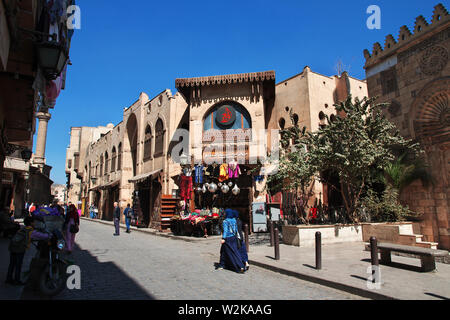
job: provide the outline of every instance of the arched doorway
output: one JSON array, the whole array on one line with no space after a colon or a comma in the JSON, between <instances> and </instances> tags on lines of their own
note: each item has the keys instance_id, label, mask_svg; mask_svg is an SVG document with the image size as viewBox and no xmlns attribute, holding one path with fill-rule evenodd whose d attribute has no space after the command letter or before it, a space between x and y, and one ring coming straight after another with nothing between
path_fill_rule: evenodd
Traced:
<instances>
[{"instance_id":1,"label":"arched doorway","mask_svg":"<svg viewBox=\"0 0 450 320\"><path fill-rule=\"evenodd\" d=\"M411 127L413 135L421 144L425 151L426 159L430 167L431 173L434 178L435 182L431 188L423 188L420 186L415 186L415 193L411 192L404 192L402 198L409 205L412 210L419 212L423 212L422 231L426 241L438 242L440 247L446 249L450 249L450 237L448 234L448 226L449 222L448 213L450 209L450 164L450 77L446 77L432 81L427 84L418 95L413 104L410 113L413 117L411 121ZM417 200L417 194L421 194L423 198ZM435 203L432 206L430 200Z\"/></svg>"}]
</instances>

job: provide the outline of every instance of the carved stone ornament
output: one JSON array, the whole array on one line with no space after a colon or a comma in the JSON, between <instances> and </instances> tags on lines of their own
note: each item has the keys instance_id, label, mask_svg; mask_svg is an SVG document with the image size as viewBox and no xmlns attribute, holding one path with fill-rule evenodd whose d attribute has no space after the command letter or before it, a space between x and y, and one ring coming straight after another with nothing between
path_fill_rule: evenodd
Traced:
<instances>
[{"instance_id":1,"label":"carved stone ornament","mask_svg":"<svg viewBox=\"0 0 450 320\"><path fill-rule=\"evenodd\" d=\"M422 73L426 75L431 76L438 74L444 69L447 64L448 60L448 53L445 47L439 46L433 46L425 51L420 60L420 66Z\"/></svg>"}]
</instances>

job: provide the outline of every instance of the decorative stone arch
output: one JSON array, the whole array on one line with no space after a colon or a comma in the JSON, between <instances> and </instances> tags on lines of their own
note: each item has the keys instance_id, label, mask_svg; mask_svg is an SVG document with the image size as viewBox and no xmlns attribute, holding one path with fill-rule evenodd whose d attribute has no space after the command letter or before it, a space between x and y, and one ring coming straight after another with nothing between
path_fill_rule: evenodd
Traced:
<instances>
[{"instance_id":1,"label":"decorative stone arch","mask_svg":"<svg viewBox=\"0 0 450 320\"><path fill-rule=\"evenodd\" d=\"M413 118L410 124L413 137L421 141L425 145L445 144L450 143L450 77L445 77L431 82L426 85L419 94L413 103L411 110Z\"/></svg>"},{"instance_id":2,"label":"decorative stone arch","mask_svg":"<svg viewBox=\"0 0 450 320\"><path fill-rule=\"evenodd\" d=\"M218 102L213 105L209 108L206 111L203 115L202 120L202 125L204 130L205 124L205 122L209 117L211 115L222 107L227 105L231 105L232 106L237 107L237 111L245 117L250 129L252 128L252 117L250 113L245 106L238 102L239 101L231 100L225 100ZM218 129L215 125L216 124L215 119L211 118L214 123L214 129ZM241 121L238 119L234 120L237 121Z\"/></svg>"}]
</instances>

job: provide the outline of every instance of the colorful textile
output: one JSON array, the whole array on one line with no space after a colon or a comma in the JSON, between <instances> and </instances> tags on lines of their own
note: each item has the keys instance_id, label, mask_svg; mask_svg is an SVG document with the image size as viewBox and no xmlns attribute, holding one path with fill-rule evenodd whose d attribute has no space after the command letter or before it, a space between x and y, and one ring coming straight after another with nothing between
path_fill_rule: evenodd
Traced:
<instances>
[{"instance_id":1,"label":"colorful textile","mask_svg":"<svg viewBox=\"0 0 450 320\"><path fill-rule=\"evenodd\" d=\"M222 164L220 167L219 181L222 182L223 182L229 179L228 172L228 165L226 164Z\"/></svg>"},{"instance_id":2,"label":"colorful textile","mask_svg":"<svg viewBox=\"0 0 450 320\"><path fill-rule=\"evenodd\" d=\"M232 237L225 239L225 243L221 245L220 258L220 267L228 269L237 272L244 271L245 265L239 252L237 245L237 241L235 237Z\"/></svg>"},{"instance_id":3,"label":"colorful textile","mask_svg":"<svg viewBox=\"0 0 450 320\"><path fill-rule=\"evenodd\" d=\"M180 196L182 200L190 200L193 188L192 176L181 176L180 189Z\"/></svg>"},{"instance_id":4,"label":"colorful textile","mask_svg":"<svg viewBox=\"0 0 450 320\"><path fill-rule=\"evenodd\" d=\"M239 176L241 173L241 171L238 163L237 162L233 162L228 165L228 174L229 178L239 178Z\"/></svg>"},{"instance_id":5,"label":"colorful textile","mask_svg":"<svg viewBox=\"0 0 450 320\"><path fill-rule=\"evenodd\" d=\"M203 182L203 172L204 168L203 165L196 165L194 171L194 182L198 184L202 184Z\"/></svg>"}]
</instances>

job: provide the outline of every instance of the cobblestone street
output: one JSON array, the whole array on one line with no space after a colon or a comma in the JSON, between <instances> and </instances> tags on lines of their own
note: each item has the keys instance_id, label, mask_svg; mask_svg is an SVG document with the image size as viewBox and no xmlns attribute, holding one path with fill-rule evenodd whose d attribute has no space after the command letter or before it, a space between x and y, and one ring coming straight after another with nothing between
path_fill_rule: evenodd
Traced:
<instances>
[{"instance_id":1,"label":"cobblestone street","mask_svg":"<svg viewBox=\"0 0 450 320\"><path fill-rule=\"evenodd\" d=\"M136 232L129 234L122 232L120 237L113 237L113 228L107 225L87 221L83 221L76 242L78 246L71 259L81 268L81 290L66 290L55 299L123 299L138 300L142 299L183 300L270 300L361 299L356 296L255 267L251 267L248 273L243 275L224 270L216 271L214 265L218 260L219 242L217 238L198 243L185 242ZM38 295L26 288L21 298L26 299L40 299Z\"/></svg>"}]
</instances>

